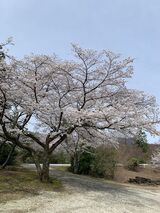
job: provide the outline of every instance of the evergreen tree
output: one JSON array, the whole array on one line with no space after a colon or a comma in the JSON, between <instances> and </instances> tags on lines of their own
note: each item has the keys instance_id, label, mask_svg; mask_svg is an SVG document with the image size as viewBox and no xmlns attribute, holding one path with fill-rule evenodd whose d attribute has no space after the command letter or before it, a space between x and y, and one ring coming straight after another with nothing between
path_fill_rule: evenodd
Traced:
<instances>
[{"instance_id":1,"label":"evergreen tree","mask_svg":"<svg viewBox=\"0 0 160 213\"><path fill-rule=\"evenodd\" d=\"M137 146L141 148L144 153L146 153L148 151L149 145L148 147L147 137L146 133L142 130L141 129L137 135L135 143L137 144Z\"/></svg>"}]
</instances>

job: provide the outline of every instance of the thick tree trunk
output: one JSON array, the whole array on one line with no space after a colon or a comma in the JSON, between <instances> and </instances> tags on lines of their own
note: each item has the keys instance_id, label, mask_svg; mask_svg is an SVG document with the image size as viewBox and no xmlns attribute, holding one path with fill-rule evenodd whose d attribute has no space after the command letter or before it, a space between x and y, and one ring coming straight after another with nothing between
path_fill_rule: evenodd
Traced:
<instances>
[{"instance_id":1,"label":"thick tree trunk","mask_svg":"<svg viewBox=\"0 0 160 213\"><path fill-rule=\"evenodd\" d=\"M40 180L43 182L49 182L50 181L49 172L49 156L45 156L42 166L42 168Z\"/></svg>"},{"instance_id":2,"label":"thick tree trunk","mask_svg":"<svg viewBox=\"0 0 160 213\"><path fill-rule=\"evenodd\" d=\"M37 155L34 154L36 153L32 153L32 155L36 168L39 179L41 179L42 168L40 164L39 159Z\"/></svg>"},{"instance_id":3,"label":"thick tree trunk","mask_svg":"<svg viewBox=\"0 0 160 213\"><path fill-rule=\"evenodd\" d=\"M48 182L50 181L49 174L49 162L50 156L49 154L45 152L43 155L42 167L39 160L37 156L35 155L33 155L33 158L36 166L37 172L38 175L41 182Z\"/></svg>"}]
</instances>

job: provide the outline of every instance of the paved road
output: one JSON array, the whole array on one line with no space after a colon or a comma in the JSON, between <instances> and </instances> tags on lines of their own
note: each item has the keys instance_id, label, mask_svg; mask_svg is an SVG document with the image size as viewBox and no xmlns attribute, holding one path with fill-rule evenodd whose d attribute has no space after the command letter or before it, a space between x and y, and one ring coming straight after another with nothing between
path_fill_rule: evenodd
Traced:
<instances>
[{"instance_id":1,"label":"paved road","mask_svg":"<svg viewBox=\"0 0 160 213\"><path fill-rule=\"evenodd\" d=\"M132 213L130 212L137 213L160 213L160 188L156 190L156 187L148 189L139 188L134 186L123 185L119 184L109 183L100 179L96 179L84 176L78 175L74 175L68 172L58 171L51 171L51 175L55 176L61 180L69 193L73 196L79 200L79 211L77 208L75 212L96 212L98 213L103 212L110 213ZM72 207L70 212L74 212L72 209ZM74 203L77 203L76 199Z\"/></svg>"}]
</instances>

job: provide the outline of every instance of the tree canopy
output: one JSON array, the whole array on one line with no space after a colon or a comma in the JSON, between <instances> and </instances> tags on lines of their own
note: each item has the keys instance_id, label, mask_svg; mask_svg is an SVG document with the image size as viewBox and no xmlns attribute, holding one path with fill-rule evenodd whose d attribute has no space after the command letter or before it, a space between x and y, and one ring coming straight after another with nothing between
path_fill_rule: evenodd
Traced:
<instances>
[{"instance_id":1,"label":"tree canopy","mask_svg":"<svg viewBox=\"0 0 160 213\"><path fill-rule=\"evenodd\" d=\"M107 141L114 142L119 135L124 135L128 136L137 134L140 128L153 134L157 134L156 125L159 121L158 112L158 108L155 98L144 93L144 92L127 88L126 81L133 76L133 58L124 58L110 51L104 50L100 52L89 49L83 49L76 45L72 45L72 50L76 60L64 60L60 59L54 55L33 55L27 56L20 60L12 57L6 62L3 56L0 60L0 96L1 100L0 105L0 137L8 140L29 151L35 156L37 151L31 144L35 143L44 150L44 156L50 155L54 149L76 130L83 132L90 137L97 137L99 141ZM31 143L24 143L29 140ZM45 157L44 162L48 162Z\"/></svg>"}]
</instances>

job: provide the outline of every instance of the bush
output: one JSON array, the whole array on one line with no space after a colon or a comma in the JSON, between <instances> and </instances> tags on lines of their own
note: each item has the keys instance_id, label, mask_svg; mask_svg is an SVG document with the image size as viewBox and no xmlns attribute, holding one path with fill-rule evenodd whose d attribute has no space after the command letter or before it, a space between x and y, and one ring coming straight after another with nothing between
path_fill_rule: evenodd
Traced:
<instances>
[{"instance_id":1,"label":"bush","mask_svg":"<svg viewBox=\"0 0 160 213\"><path fill-rule=\"evenodd\" d=\"M116 153L117 155L115 148L111 147L101 146L97 148L96 149L92 147L87 147L83 152L78 155L75 154L73 158L72 156L70 171L74 173L81 174L91 175L97 177L103 177L109 179L113 179L116 166Z\"/></svg>"},{"instance_id":2,"label":"bush","mask_svg":"<svg viewBox=\"0 0 160 213\"><path fill-rule=\"evenodd\" d=\"M0 149L0 165L4 165L3 164L6 160L7 159L9 154L11 150L13 145L8 143L6 143L2 145ZM13 165L15 162L16 157L18 153L16 150L14 150L7 164L8 165Z\"/></svg>"},{"instance_id":3,"label":"bush","mask_svg":"<svg viewBox=\"0 0 160 213\"><path fill-rule=\"evenodd\" d=\"M130 158L128 161L127 168L132 171L137 171L140 163L140 160L137 158L133 157L134 158Z\"/></svg>"},{"instance_id":4,"label":"bush","mask_svg":"<svg viewBox=\"0 0 160 213\"><path fill-rule=\"evenodd\" d=\"M77 174L86 174L86 175L90 173L91 169L91 165L94 159L94 148L89 146L85 148L86 149L80 152L74 153L74 156L71 157L71 167L69 168L69 172L70 171Z\"/></svg>"},{"instance_id":5,"label":"bush","mask_svg":"<svg viewBox=\"0 0 160 213\"><path fill-rule=\"evenodd\" d=\"M79 153L75 153L75 154L71 159L71 166L68 170L74 173L79 174L91 175L97 177L103 177L109 179L113 179L116 166L116 162L117 154L116 149L112 147L101 146L97 148L96 149L92 147L87 147L83 152Z\"/></svg>"},{"instance_id":6,"label":"bush","mask_svg":"<svg viewBox=\"0 0 160 213\"><path fill-rule=\"evenodd\" d=\"M91 175L98 177L103 177L108 179L112 179L114 178L114 174L116 166L116 149L112 147L101 146L97 148L95 152L95 157L93 162L91 166Z\"/></svg>"},{"instance_id":7,"label":"bush","mask_svg":"<svg viewBox=\"0 0 160 213\"><path fill-rule=\"evenodd\" d=\"M34 161L30 152L26 151L28 150L21 149L19 152L18 157L19 161L23 163L34 163Z\"/></svg>"},{"instance_id":8,"label":"bush","mask_svg":"<svg viewBox=\"0 0 160 213\"><path fill-rule=\"evenodd\" d=\"M60 164L70 163L69 155L63 151L57 151L59 152L54 152L50 157L50 163L57 164L55 163Z\"/></svg>"},{"instance_id":9,"label":"bush","mask_svg":"<svg viewBox=\"0 0 160 213\"><path fill-rule=\"evenodd\" d=\"M147 163L145 159L141 158L139 160L139 164L146 164Z\"/></svg>"},{"instance_id":10,"label":"bush","mask_svg":"<svg viewBox=\"0 0 160 213\"><path fill-rule=\"evenodd\" d=\"M79 174L86 174L86 175L90 174L91 168L91 166L94 160L94 148L90 147L87 147L87 148L81 155L79 162Z\"/></svg>"}]
</instances>

